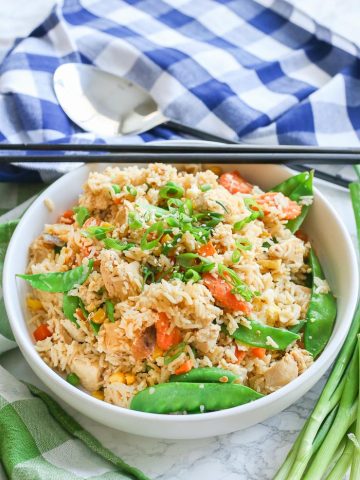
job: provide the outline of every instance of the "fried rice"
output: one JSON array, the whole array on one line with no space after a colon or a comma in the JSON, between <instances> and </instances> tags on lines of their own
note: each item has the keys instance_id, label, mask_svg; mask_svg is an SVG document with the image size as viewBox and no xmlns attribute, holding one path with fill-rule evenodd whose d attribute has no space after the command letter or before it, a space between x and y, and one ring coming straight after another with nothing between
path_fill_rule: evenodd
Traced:
<instances>
[{"instance_id":1,"label":"fried rice","mask_svg":"<svg viewBox=\"0 0 360 480\"><path fill-rule=\"evenodd\" d=\"M134 395L147 387L168 381L171 375L184 371L183 367L219 367L237 374L240 382L263 394L269 394L301 375L312 363L312 357L304 348L301 338L289 345L285 351L264 348L260 353L254 348L235 340L230 335L241 325L248 326L250 317L257 322L274 327L290 328L305 319L311 293L305 281L310 267L305 263L311 246L303 235L295 236L286 227L286 203L279 193L266 203L263 190L250 185L241 192L231 193L212 170L190 172L162 164L153 164L146 167L108 168L101 173L91 172L80 196L78 205L61 215L56 224L45 225L43 233L31 245L28 273L64 272L94 260L93 270L83 284L75 286L68 294L81 300L83 308L77 309L73 319L66 318L63 309L63 293L47 293L33 288L28 300L31 331L45 324L51 334L36 342L36 348L42 358L52 369L65 374L75 374L84 389L104 401L127 408ZM212 212L209 218L216 220L212 226L202 231L201 216L197 228L185 228L172 224L155 239L153 248L145 249L142 239L149 245L160 230L147 231L160 220L154 208L166 209L169 205L160 192L170 181L181 193L180 203L170 202L174 209L182 205L194 212ZM206 275L219 280L218 264L230 268L253 294L246 301L239 292L232 293L235 309L218 299L205 280ZM177 263L178 254L203 252L202 257L213 264L212 272L185 278L183 269ZM89 234L89 227L102 227L106 237L129 247L122 250L106 247L103 237ZM239 223L261 206L265 214L242 224L241 230L235 230L234 225ZM82 225L76 212L82 206L88 217ZM163 340L178 339L165 350ZM165 331L159 332L159 321L165 324ZM274 347L274 339L268 337L268 347ZM113 315L107 308L109 301L113 308Z\"/></svg>"}]
</instances>

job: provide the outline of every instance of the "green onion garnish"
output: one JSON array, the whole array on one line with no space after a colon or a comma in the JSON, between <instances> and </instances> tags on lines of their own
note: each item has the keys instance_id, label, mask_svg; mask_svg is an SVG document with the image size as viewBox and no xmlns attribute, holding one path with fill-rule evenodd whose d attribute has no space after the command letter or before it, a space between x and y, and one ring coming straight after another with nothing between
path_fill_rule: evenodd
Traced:
<instances>
[{"instance_id":1,"label":"green onion garnish","mask_svg":"<svg viewBox=\"0 0 360 480\"><path fill-rule=\"evenodd\" d=\"M76 213L75 218L76 221L80 227L82 227L86 220L90 217L90 213L88 209L86 207L82 206L77 206L79 207L74 207L73 210Z\"/></svg>"},{"instance_id":2,"label":"green onion garnish","mask_svg":"<svg viewBox=\"0 0 360 480\"><path fill-rule=\"evenodd\" d=\"M111 322L115 322L114 313L114 304L109 300L108 299L105 303L105 308L107 317L110 321Z\"/></svg>"},{"instance_id":3,"label":"green onion garnish","mask_svg":"<svg viewBox=\"0 0 360 480\"><path fill-rule=\"evenodd\" d=\"M245 282L243 282L233 270L219 263L218 268L218 274L228 283L233 286L232 293L240 294L246 301L250 301L254 296L254 294Z\"/></svg>"},{"instance_id":4,"label":"green onion garnish","mask_svg":"<svg viewBox=\"0 0 360 480\"><path fill-rule=\"evenodd\" d=\"M210 211L205 211L194 215L194 217L198 223L199 223L203 226L210 228L214 227L219 223L221 222L223 218L222 214Z\"/></svg>"},{"instance_id":5,"label":"green onion garnish","mask_svg":"<svg viewBox=\"0 0 360 480\"><path fill-rule=\"evenodd\" d=\"M123 251L128 250L135 246L135 244L133 243L128 243L124 242L111 238L105 238L103 241L106 249L110 249L119 251Z\"/></svg>"},{"instance_id":6,"label":"green onion garnish","mask_svg":"<svg viewBox=\"0 0 360 480\"><path fill-rule=\"evenodd\" d=\"M245 238L240 238L242 239L237 239L235 242L236 247L240 250L244 250L247 251L251 250L253 245L252 244L249 240Z\"/></svg>"},{"instance_id":7,"label":"green onion garnish","mask_svg":"<svg viewBox=\"0 0 360 480\"><path fill-rule=\"evenodd\" d=\"M159 193L160 197L164 199L169 199L176 198L178 199L184 196L184 189L179 185L173 182L168 182L160 189Z\"/></svg>"},{"instance_id":8,"label":"green onion garnish","mask_svg":"<svg viewBox=\"0 0 360 480\"><path fill-rule=\"evenodd\" d=\"M135 197L137 195L137 191L136 188L131 185L127 185L129 186L126 186L126 189L129 194Z\"/></svg>"},{"instance_id":9,"label":"green onion garnish","mask_svg":"<svg viewBox=\"0 0 360 480\"><path fill-rule=\"evenodd\" d=\"M80 380L78 376L74 373L69 373L66 378L66 381L72 385L74 386L78 386L80 384Z\"/></svg>"},{"instance_id":10,"label":"green onion garnish","mask_svg":"<svg viewBox=\"0 0 360 480\"><path fill-rule=\"evenodd\" d=\"M215 267L215 263L211 262L207 259L197 254L188 252L190 253L185 253L179 254L176 258L176 262L182 267L188 269L192 269L197 272L202 273L211 271Z\"/></svg>"},{"instance_id":11,"label":"green onion garnish","mask_svg":"<svg viewBox=\"0 0 360 480\"><path fill-rule=\"evenodd\" d=\"M231 258L233 264L238 263L241 257L241 254L240 250L234 250L234 251Z\"/></svg>"},{"instance_id":12,"label":"green onion garnish","mask_svg":"<svg viewBox=\"0 0 360 480\"><path fill-rule=\"evenodd\" d=\"M128 217L128 224L130 229L132 230L136 230L141 228L142 227L142 223L137 213L135 212L129 212Z\"/></svg>"},{"instance_id":13,"label":"green onion garnish","mask_svg":"<svg viewBox=\"0 0 360 480\"><path fill-rule=\"evenodd\" d=\"M99 330L100 330L101 324L96 324L95 322L91 321L90 320L90 324L95 334L98 334Z\"/></svg>"},{"instance_id":14,"label":"green onion garnish","mask_svg":"<svg viewBox=\"0 0 360 480\"><path fill-rule=\"evenodd\" d=\"M156 222L146 230L141 240L140 245L142 250L150 250L156 247L160 244L160 240L164 232L164 226L162 222ZM147 237L151 234L156 234L156 237L149 241Z\"/></svg>"},{"instance_id":15,"label":"green onion garnish","mask_svg":"<svg viewBox=\"0 0 360 480\"><path fill-rule=\"evenodd\" d=\"M198 282L201 278L200 274L196 271L193 269L188 269L184 274L184 276L183 277L185 282L187 282L191 281L194 283Z\"/></svg>"},{"instance_id":16,"label":"green onion garnish","mask_svg":"<svg viewBox=\"0 0 360 480\"><path fill-rule=\"evenodd\" d=\"M167 365L179 357L184 350L186 346L187 345L183 342L180 343L172 347L167 351L165 356L164 357L164 364Z\"/></svg>"},{"instance_id":17,"label":"green onion garnish","mask_svg":"<svg viewBox=\"0 0 360 480\"><path fill-rule=\"evenodd\" d=\"M263 212L258 211L254 211L247 217L238 222L236 222L233 226L234 231L240 231L245 225L258 218L264 217L263 216Z\"/></svg>"},{"instance_id":18,"label":"green onion garnish","mask_svg":"<svg viewBox=\"0 0 360 480\"><path fill-rule=\"evenodd\" d=\"M211 188L211 185L207 184L202 185L200 186L200 190L203 192L207 192L207 191L211 190L212 186Z\"/></svg>"},{"instance_id":19,"label":"green onion garnish","mask_svg":"<svg viewBox=\"0 0 360 480\"><path fill-rule=\"evenodd\" d=\"M121 191L121 190L120 186L116 184L112 184L111 187L115 194L119 194Z\"/></svg>"},{"instance_id":20,"label":"green onion garnish","mask_svg":"<svg viewBox=\"0 0 360 480\"><path fill-rule=\"evenodd\" d=\"M115 229L114 228L113 226L106 227L100 226L89 226L84 232L85 236L99 240L103 240L106 238L106 234L111 231Z\"/></svg>"}]
</instances>

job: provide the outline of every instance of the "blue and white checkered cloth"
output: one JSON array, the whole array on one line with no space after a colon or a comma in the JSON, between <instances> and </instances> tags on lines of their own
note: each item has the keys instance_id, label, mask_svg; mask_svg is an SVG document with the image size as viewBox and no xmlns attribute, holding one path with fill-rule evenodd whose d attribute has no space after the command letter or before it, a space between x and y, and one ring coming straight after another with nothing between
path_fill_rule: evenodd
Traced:
<instances>
[{"instance_id":1,"label":"blue and white checkered cloth","mask_svg":"<svg viewBox=\"0 0 360 480\"><path fill-rule=\"evenodd\" d=\"M104 70L130 79L149 91L169 117L218 135L251 143L359 146L360 124L360 61L357 47L321 26L282 0L86 0L65 0L63 5L55 7L47 19L26 38L17 40L2 62L0 69L0 142L40 142L125 141L108 137L100 139L82 131L72 123L59 106L52 85L53 72L61 63L80 62L94 64ZM125 138L127 142L174 138L172 131L159 127L139 137Z\"/></svg>"}]
</instances>

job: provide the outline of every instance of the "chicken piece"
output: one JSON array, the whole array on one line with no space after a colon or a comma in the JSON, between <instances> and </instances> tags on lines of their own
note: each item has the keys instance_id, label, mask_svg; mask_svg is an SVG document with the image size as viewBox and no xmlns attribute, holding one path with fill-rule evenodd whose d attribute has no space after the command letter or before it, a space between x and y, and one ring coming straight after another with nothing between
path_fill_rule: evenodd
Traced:
<instances>
[{"instance_id":1,"label":"chicken piece","mask_svg":"<svg viewBox=\"0 0 360 480\"><path fill-rule=\"evenodd\" d=\"M297 362L294 359L290 354L286 354L282 359L276 362L265 371L264 375L265 383L265 387L267 391L272 392L280 388L289 383L293 380L298 377L299 373Z\"/></svg>"},{"instance_id":2,"label":"chicken piece","mask_svg":"<svg viewBox=\"0 0 360 480\"><path fill-rule=\"evenodd\" d=\"M220 330L220 326L216 324L210 324L208 327L200 329L194 335L195 339L194 343L194 347L202 353L206 354L207 353L215 348L219 336Z\"/></svg>"},{"instance_id":3,"label":"chicken piece","mask_svg":"<svg viewBox=\"0 0 360 480\"><path fill-rule=\"evenodd\" d=\"M73 339L80 343L85 341L85 336L86 338L85 332L77 327L74 323L67 319L63 320L62 325L64 329L72 338Z\"/></svg>"},{"instance_id":4,"label":"chicken piece","mask_svg":"<svg viewBox=\"0 0 360 480\"><path fill-rule=\"evenodd\" d=\"M84 354L80 356L75 356L72 361L70 366L73 373L75 373L79 378L81 383L86 390L91 391L95 391L99 389L101 385L101 369L98 360L94 358L85 357Z\"/></svg>"},{"instance_id":5,"label":"chicken piece","mask_svg":"<svg viewBox=\"0 0 360 480\"><path fill-rule=\"evenodd\" d=\"M107 322L103 324L99 334L99 345L106 354L115 354L121 350L120 345L126 340L117 322L111 323Z\"/></svg>"},{"instance_id":6,"label":"chicken piece","mask_svg":"<svg viewBox=\"0 0 360 480\"><path fill-rule=\"evenodd\" d=\"M313 361L313 357L312 356L307 350L299 348L300 347L294 346L296 347L291 350L290 354L295 361L296 361L298 368L299 374L301 374L312 365Z\"/></svg>"},{"instance_id":7,"label":"chicken piece","mask_svg":"<svg viewBox=\"0 0 360 480\"><path fill-rule=\"evenodd\" d=\"M285 263L292 264L298 267L302 267L305 251L305 246L301 240L295 237L293 237L280 243L272 245L269 249L268 252L269 257L282 259Z\"/></svg>"},{"instance_id":8,"label":"chicken piece","mask_svg":"<svg viewBox=\"0 0 360 480\"><path fill-rule=\"evenodd\" d=\"M138 360L142 360L150 356L153 352L155 347L156 341L156 330L154 324L141 332L136 339L133 345L132 350L134 357Z\"/></svg>"},{"instance_id":9,"label":"chicken piece","mask_svg":"<svg viewBox=\"0 0 360 480\"><path fill-rule=\"evenodd\" d=\"M122 301L127 299L128 297L137 295L140 293L142 286L142 277L140 273L140 264L136 261L129 263L124 260L120 259L119 255L115 252L110 250L102 251L101 258L100 270L106 290L111 298L116 298Z\"/></svg>"}]
</instances>

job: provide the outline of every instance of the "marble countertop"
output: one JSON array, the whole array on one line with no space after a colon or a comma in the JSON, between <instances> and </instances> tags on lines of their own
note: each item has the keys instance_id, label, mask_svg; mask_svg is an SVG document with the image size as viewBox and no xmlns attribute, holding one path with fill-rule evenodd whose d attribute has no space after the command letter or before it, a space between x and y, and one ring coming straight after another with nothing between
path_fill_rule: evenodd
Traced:
<instances>
[{"instance_id":1,"label":"marble countertop","mask_svg":"<svg viewBox=\"0 0 360 480\"><path fill-rule=\"evenodd\" d=\"M223 436L197 440L180 441L168 440L156 440L134 436L106 428L73 411L74 417L106 446L130 463L141 469L154 479L161 480L197 480L202 477L210 480L270 480L282 462L314 404L324 383L323 379L315 388L288 409L264 422L248 429ZM11 44L14 37L26 34L43 18L54 4L54 0L38 0L31 2L24 0L12 0L12 2L0 2L0 56ZM324 24L360 44L360 32L358 28L360 17L360 11L357 0L328 0L324 6L323 0L292 0L292 2ZM322 191L341 215L355 241L355 230L350 201L345 190L317 182ZM9 352L1 357L1 364L17 377L44 387L27 365L18 350ZM0 479L6 477L0 472Z\"/></svg>"}]
</instances>

